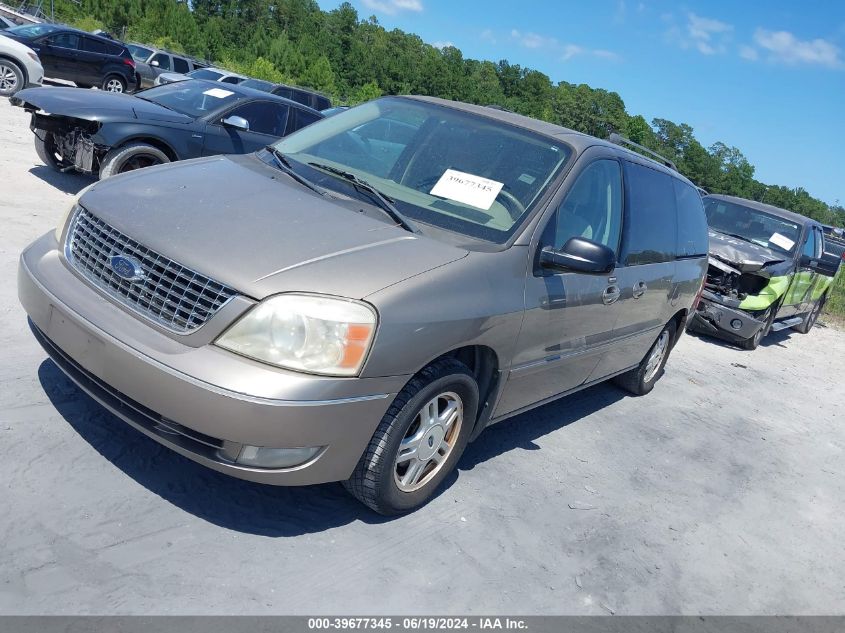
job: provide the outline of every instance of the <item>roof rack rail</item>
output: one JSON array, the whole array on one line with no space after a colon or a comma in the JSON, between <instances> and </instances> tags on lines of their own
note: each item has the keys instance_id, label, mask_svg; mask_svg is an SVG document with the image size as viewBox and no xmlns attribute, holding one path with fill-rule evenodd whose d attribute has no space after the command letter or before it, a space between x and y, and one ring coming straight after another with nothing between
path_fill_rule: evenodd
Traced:
<instances>
[{"instance_id":1,"label":"roof rack rail","mask_svg":"<svg viewBox=\"0 0 845 633\"><path fill-rule=\"evenodd\" d=\"M617 133L614 132L609 135L608 140L613 143L620 145L627 145L633 147L655 159L656 161L661 163L677 172L679 171L674 162L643 146Z\"/></svg>"}]
</instances>

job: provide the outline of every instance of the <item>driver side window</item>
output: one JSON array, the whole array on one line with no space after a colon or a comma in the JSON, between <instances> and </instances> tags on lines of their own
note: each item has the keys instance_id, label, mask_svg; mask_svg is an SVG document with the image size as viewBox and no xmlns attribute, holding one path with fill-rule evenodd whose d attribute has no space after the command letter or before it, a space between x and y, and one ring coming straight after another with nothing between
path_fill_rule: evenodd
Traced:
<instances>
[{"instance_id":1,"label":"driver side window","mask_svg":"<svg viewBox=\"0 0 845 633\"><path fill-rule=\"evenodd\" d=\"M586 238L609 247L618 253L622 219L622 187L621 166L616 160L602 159L592 163L580 174L547 226L543 242L559 251L571 237Z\"/></svg>"}]
</instances>

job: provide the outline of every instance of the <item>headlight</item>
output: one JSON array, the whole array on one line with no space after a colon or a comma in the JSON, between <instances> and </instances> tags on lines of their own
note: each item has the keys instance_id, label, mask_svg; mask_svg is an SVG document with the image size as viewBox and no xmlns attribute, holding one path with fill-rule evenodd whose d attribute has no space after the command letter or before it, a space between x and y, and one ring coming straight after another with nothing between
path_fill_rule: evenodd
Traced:
<instances>
[{"instance_id":1,"label":"headlight","mask_svg":"<svg viewBox=\"0 0 845 633\"><path fill-rule=\"evenodd\" d=\"M65 227L69 219L78 208L80 198L97 183L92 183L80 191L73 199L60 218L59 222L56 227L54 232L56 240L60 245L62 242L62 236Z\"/></svg>"},{"instance_id":2,"label":"headlight","mask_svg":"<svg viewBox=\"0 0 845 633\"><path fill-rule=\"evenodd\" d=\"M244 315L216 341L216 345L245 356L280 367L309 373L339 376L353 376L358 374L368 353L375 331L377 319L374 309L363 303L340 298L289 293L275 296L263 301Z\"/></svg>"}]
</instances>

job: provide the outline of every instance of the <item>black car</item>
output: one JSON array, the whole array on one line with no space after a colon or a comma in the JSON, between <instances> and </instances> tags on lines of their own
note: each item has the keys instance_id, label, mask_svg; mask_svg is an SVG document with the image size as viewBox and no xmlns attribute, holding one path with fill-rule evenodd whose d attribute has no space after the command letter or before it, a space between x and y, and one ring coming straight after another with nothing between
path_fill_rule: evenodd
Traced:
<instances>
[{"instance_id":1,"label":"black car","mask_svg":"<svg viewBox=\"0 0 845 633\"><path fill-rule=\"evenodd\" d=\"M325 117L321 113L298 103L263 92L232 85L200 80L188 80L159 86L131 95L79 91L71 88L29 89L17 93L11 100L13 105L21 106L32 113L31 128L35 135L35 147L39 156L47 165L60 170L74 169L80 172L98 174L100 178L161 163L216 154L241 154L255 151L296 130Z\"/></svg>"},{"instance_id":2,"label":"black car","mask_svg":"<svg viewBox=\"0 0 845 633\"><path fill-rule=\"evenodd\" d=\"M241 84L247 87L271 93L292 100L320 111L325 110L331 107L331 100L326 96L315 91L304 88L274 83L258 79L247 79Z\"/></svg>"},{"instance_id":3,"label":"black car","mask_svg":"<svg viewBox=\"0 0 845 633\"><path fill-rule=\"evenodd\" d=\"M43 65L46 77L72 81L78 86L89 88L95 86L110 92L125 92L136 88L138 81L134 60L125 45L118 41L69 27L52 24L32 24L15 27L1 31L2 35L9 37L27 45L37 53Z\"/></svg>"}]
</instances>

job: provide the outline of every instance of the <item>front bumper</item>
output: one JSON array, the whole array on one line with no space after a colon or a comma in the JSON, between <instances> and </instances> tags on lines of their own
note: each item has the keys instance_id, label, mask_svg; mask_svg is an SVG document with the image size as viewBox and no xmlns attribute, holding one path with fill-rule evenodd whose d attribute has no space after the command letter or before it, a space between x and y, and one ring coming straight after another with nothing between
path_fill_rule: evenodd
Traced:
<instances>
[{"instance_id":1,"label":"front bumper","mask_svg":"<svg viewBox=\"0 0 845 633\"><path fill-rule=\"evenodd\" d=\"M278 485L303 485L348 479L381 419L408 376L376 378L325 378L290 372L245 359L208 344L193 346L158 331L116 304L77 276L59 253L52 232L33 243L21 256L18 274L18 296L31 321L34 334L53 360L75 383L119 417L143 433L184 456L226 474L253 481ZM243 445L285 448L319 446L323 449L307 463L290 468L270 469L247 467L233 462ZM201 330L214 324L212 318Z\"/></svg>"},{"instance_id":2,"label":"front bumper","mask_svg":"<svg viewBox=\"0 0 845 633\"><path fill-rule=\"evenodd\" d=\"M718 295L705 290L690 321L690 329L735 341L751 339L765 324L764 320L760 320L743 310L726 306L718 301Z\"/></svg>"}]
</instances>

